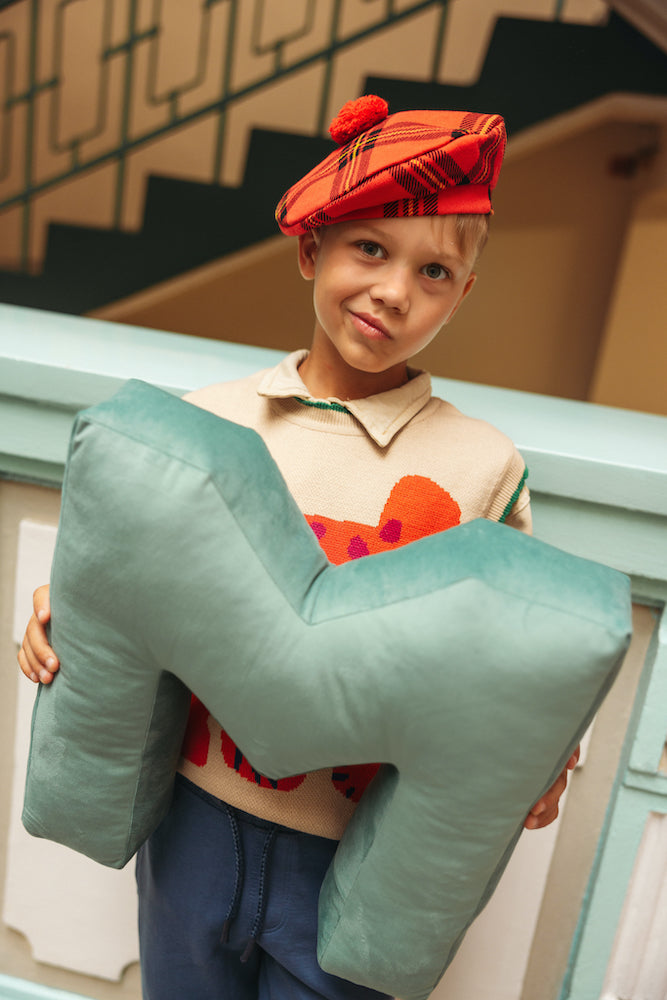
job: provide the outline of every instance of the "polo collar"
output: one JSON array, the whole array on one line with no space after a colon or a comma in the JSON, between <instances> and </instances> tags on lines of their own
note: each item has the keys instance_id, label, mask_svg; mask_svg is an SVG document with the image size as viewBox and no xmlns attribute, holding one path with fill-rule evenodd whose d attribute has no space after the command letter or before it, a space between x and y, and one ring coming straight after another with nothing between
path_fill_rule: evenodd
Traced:
<instances>
[{"instance_id":1,"label":"polo collar","mask_svg":"<svg viewBox=\"0 0 667 1000\"><path fill-rule=\"evenodd\" d=\"M295 399L312 404L324 404L324 408L338 411L341 407L354 417L372 439L381 447L388 445L396 434L418 413L425 407L431 398L431 379L427 372L415 369L409 369L411 377L408 382L401 387L361 399L343 401L333 396L319 401L311 395L298 373L298 368L308 353L305 349L290 354L274 368L266 372L259 384L257 391L259 395L271 399Z\"/></svg>"}]
</instances>

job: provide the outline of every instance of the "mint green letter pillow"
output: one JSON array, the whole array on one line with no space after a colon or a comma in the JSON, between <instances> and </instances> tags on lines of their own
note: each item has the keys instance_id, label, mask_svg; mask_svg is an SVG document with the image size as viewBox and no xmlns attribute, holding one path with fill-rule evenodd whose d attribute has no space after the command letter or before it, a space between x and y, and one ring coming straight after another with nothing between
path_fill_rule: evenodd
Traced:
<instances>
[{"instance_id":1,"label":"mint green letter pillow","mask_svg":"<svg viewBox=\"0 0 667 1000\"><path fill-rule=\"evenodd\" d=\"M384 553L335 567L329 564L258 435L144 384L131 381L110 401L80 414L73 429L52 578L53 644L63 665L53 685L40 689L35 709L24 813L29 832L65 843L109 866L124 866L167 810L192 690L222 724L258 771L274 779L327 766L383 761L383 767L364 796L339 846L320 895L319 960L325 970L408 1000L426 998L444 972L470 922L488 899L515 845L524 817L564 766L612 681L630 637L629 581L610 569L576 558L500 525L480 520Z\"/></svg>"}]
</instances>

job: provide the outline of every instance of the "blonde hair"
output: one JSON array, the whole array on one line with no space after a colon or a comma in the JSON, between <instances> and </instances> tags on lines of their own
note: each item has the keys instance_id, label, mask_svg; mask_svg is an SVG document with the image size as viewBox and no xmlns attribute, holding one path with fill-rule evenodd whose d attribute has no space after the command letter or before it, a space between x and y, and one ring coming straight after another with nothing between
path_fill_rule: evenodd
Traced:
<instances>
[{"instance_id":1,"label":"blonde hair","mask_svg":"<svg viewBox=\"0 0 667 1000\"><path fill-rule=\"evenodd\" d=\"M457 214L455 224L455 228L460 248L465 258L471 262L471 267L475 266L488 240L489 224L489 216L481 214Z\"/></svg>"}]
</instances>

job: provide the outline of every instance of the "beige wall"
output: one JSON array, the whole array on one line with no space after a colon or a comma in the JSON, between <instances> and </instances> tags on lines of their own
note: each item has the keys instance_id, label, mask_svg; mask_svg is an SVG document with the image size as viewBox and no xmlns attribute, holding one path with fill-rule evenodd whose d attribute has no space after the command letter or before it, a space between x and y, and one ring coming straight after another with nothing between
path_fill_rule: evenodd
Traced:
<instances>
[{"instance_id":1,"label":"beige wall","mask_svg":"<svg viewBox=\"0 0 667 1000\"><path fill-rule=\"evenodd\" d=\"M631 221L611 301L608 321L601 347L599 361L591 389L590 398L597 402L667 414L667 282L665 275L667 264L667 183L640 197Z\"/></svg>"}]
</instances>

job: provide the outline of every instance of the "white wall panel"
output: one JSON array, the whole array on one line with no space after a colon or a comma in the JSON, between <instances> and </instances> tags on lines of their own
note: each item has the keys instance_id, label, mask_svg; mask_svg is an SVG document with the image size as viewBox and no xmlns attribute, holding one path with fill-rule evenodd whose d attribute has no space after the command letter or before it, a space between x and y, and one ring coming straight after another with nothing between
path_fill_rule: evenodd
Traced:
<instances>
[{"instance_id":1,"label":"white wall panel","mask_svg":"<svg viewBox=\"0 0 667 1000\"><path fill-rule=\"evenodd\" d=\"M629 887L604 987L603 1000L667 1000L667 814L651 813L648 818Z\"/></svg>"}]
</instances>

